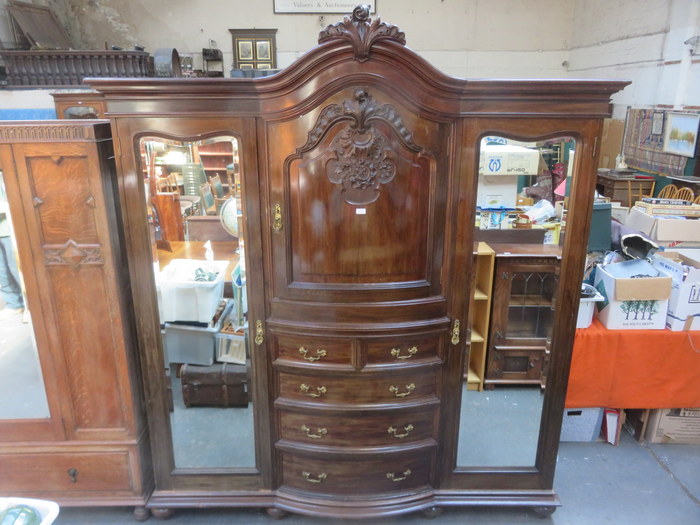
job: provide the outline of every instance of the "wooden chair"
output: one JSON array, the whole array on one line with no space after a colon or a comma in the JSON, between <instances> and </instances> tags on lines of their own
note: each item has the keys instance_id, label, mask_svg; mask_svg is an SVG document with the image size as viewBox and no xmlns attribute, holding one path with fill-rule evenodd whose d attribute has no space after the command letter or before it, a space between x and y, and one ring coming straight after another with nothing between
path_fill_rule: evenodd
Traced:
<instances>
[{"instance_id":1,"label":"wooden chair","mask_svg":"<svg viewBox=\"0 0 700 525\"><path fill-rule=\"evenodd\" d=\"M226 201L228 197L225 189L222 183L220 176L218 174L209 178L209 184L210 184L215 201L217 213L219 213L222 205Z\"/></svg>"},{"instance_id":2,"label":"wooden chair","mask_svg":"<svg viewBox=\"0 0 700 525\"><path fill-rule=\"evenodd\" d=\"M679 199L688 201L692 202L695 198L694 192L688 187L685 187L678 189L674 196L674 199Z\"/></svg>"},{"instance_id":3,"label":"wooden chair","mask_svg":"<svg viewBox=\"0 0 700 525\"><path fill-rule=\"evenodd\" d=\"M696 204L700 205L700 195L698 195L693 202L695 204Z\"/></svg>"},{"instance_id":4,"label":"wooden chair","mask_svg":"<svg viewBox=\"0 0 700 525\"><path fill-rule=\"evenodd\" d=\"M216 203L211 187L208 183L200 185L201 207L201 211L202 215L217 215L217 210Z\"/></svg>"},{"instance_id":5,"label":"wooden chair","mask_svg":"<svg viewBox=\"0 0 700 525\"><path fill-rule=\"evenodd\" d=\"M628 192L628 205L631 209L636 201L646 197L653 197L653 194L655 186L655 181L651 181L651 185L649 189L648 188L648 193L644 193L644 181L638 180L627 180Z\"/></svg>"},{"instance_id":6,"label":"wooden chair","mask_svg":"<svg viewBox=\"0 0 700 525\"><path fill-rule=\"evenodd\" d=\"M673 184L668 184L662 188L656 198L665 199L673 199L675 195L678 190L677 186Z\"/></svg>"}]
</instances>

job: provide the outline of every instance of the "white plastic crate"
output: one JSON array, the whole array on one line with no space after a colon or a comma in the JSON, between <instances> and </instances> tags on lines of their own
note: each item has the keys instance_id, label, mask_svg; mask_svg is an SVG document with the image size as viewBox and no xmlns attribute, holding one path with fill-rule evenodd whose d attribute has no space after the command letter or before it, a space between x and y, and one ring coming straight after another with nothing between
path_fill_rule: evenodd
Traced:
<instances>
[{"instance_id":1,"label":"white plastic crate","mask_svg":"<svg viewBox=\"0 0 700 525\"><path fill-rule=\"evenodd\" d=\"M573 408L564 410L560 439L563 442L592 442L597 440L600 434L603 417L604 408Z\"/></svg>"},{"instance_id":2,"label":"white plastic crate","mask_svg":"<svg viewBox=\"0 0 700 525\"><path fill-rule=\"evenodd\" d=\"M584 283L585 294L583 289L580 299L580 303L578 312L576 328L587 328L592 324L593 314L594 316L595 303L604 300L604 296L598 292L593 286Z\"/></svg>"},{"instance_id":3,"label":"white plastic crate","mask_svg":"<svg viewBox=\"0 0 700 525\"><path fill-rule=\"evenodd\" d=\"M224 273L230 261L212 261L185 259L174 259L159 273L157 279L158 301L161 323L178 321L208 323L212 319L223 296L224 286ZM195 270L201 268L218 274L214 281L202 282L194 280Z\"/></svg>"},{"instance_id":4,"label":"white plastic crate","mask_svg":"<svg viewBox=\"0 0 700 525\"><path fill-rule=\"evenodd\" d=\"M216 338L231 310L232 302L228 301L224 310L216 324L204 327L173 323L164 323L164 344L167 351L167 363L183 363L208 366L214 364L216 345Z\"/></svg>"}]
</instances>

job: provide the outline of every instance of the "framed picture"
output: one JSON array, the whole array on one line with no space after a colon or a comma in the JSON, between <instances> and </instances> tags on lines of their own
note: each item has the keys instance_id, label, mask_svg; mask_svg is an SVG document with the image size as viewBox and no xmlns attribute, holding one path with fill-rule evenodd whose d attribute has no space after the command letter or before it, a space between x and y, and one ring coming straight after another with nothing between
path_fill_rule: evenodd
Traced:
<instances>
[{"instance_id":1,"label":"framed picture","mask_svg":"<svg viewBox=\"0 0 700 525\"><path fill-rule=\"evenodd\" d=\"M256 60L270 60L270 42L267 40L257 40L256 43Z\"/></svg>"},{"instance_id":2,"label":"framed picture","mask_svg":"<svg viewBox=\"0 0 700 525\"><path fill-rule=\"evenodd\" d=\"M251 28L247 29L228 29L232 36L233 58L233 69L276 69L276 35L277 29Z\"/></svg>"},{"instance_id":3,"label":"framed picture","mask_svg":"<svg viewBox=\"0 0 700 525\"><path fill-rule=\"evenodd\" d=\"M663 152L689 157L694 157L700 121L700 114L674 113L667 113L665 127L663 146Z\"/></svg>"},{"instance_id":4,"label":"framed picture","mask_svg":"<svg viewBox=\"0 0 700 525\"><path fill-rule=\"evenodd\" d=\"M652 126L651 133L655 135L660 135L663 133L664 117L664 112L658 111L653 113L652 120Z\"/></svg>"},{"instance_id":5,"label":"framed picture","mask_svg":"<svg viewBox=\"0 0 700 525\"><path fill-rule=\"evenodd\" d=\"M241 60L254 60L253 51L253 40L238 40L238 58Z\"/></svg>"}]
</instances>

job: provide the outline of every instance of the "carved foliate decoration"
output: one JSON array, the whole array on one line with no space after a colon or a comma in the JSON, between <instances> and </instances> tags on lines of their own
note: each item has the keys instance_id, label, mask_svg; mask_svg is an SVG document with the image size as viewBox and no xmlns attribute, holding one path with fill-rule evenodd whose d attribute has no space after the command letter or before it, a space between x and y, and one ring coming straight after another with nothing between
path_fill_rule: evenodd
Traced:
<instances>
[{"instance_id":1,"label":"carved foliate decoration","mask_svg":"<svg viewBox=\"0 0 700 525\"><path fill-rule=\"evenodd\" d=\"M371 20L369 16L369 6L361 5L353 9L352 18L346 16L343 21L330 25L320 32L318 40L319 44L336 38L348 40L354 48L354 59L363 62L368 59L371 46L378 40L391 40L406 45L405 34L396 26L384 23L378 18Z\"/></svg>"},{"instance_id":2,"label":"carved foliate decoration","mask_svg":"<svg viewBox=\"0 0 700 525\"><path fill-rule=\"evenodd\" d=\"M396 173L396 165L393 159L391 141L373 124L378 121L383 121L392 127L405 146L412 151L418 152L422 149L414 143L411 132L407 129L395 108L389 104L378 105L372 96L362 89L357 89L352 100L347 100L340 104L330 105L323 109L314 127L309 133L307 142L299 151L307 151L316 146L331 127L340 121L351 121L348 125L334 137L330 145L330 149L334 157L327 162L325 168L326 174L331 183L342 185L342 195L346 202L355 205L363 205L376 201L380 194L380 186L391 181Z\"/></svg>"},{"instance_id":3,"label":"carved foliate decoration","mask_svg":"<svg viewBox=\"0 0 700 525\"><path fill-rule=\"evenodd\" d=\"M61 246L53 245L44 245L45 264L48 266L59 265L67 265L75 269L82 265L100 265L104 264L104 260L101 254L101 245L82 245L77 243L71 239Z\"/></svg>"}]
</instances>

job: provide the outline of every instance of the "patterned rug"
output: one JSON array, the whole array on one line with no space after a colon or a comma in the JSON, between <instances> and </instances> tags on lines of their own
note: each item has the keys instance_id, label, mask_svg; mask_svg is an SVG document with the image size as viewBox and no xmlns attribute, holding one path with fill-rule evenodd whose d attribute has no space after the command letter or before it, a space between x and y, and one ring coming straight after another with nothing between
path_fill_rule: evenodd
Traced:
<instances>
[{"instance_id":1,"label":"patterned rug","mask_svg":"<svg viewBox=\"0 0 700 525\"><path fill-rule=\"evenodd\" d=\"M663 175L682 176L686 167L687 157L662 152L665 117L665 112L660 110L646 109L629 109L628 111L623 146L625 161L629 167Z\"/></svg>"}]
</instances>

